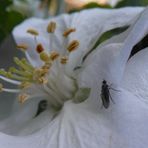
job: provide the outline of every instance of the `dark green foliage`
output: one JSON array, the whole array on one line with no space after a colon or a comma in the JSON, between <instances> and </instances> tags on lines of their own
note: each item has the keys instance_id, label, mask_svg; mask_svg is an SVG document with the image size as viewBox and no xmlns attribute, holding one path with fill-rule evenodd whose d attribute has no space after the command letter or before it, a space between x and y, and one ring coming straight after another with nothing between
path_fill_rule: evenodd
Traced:
<instances>
[{"instance_id":1,"label":"dark green foliage","mask_svg":"<svg viewBox=\"0 0 148 148\"><path fill-rule=\"evenodd\" d=\"M119 7L130 6L147 6L148 4L148 0L124 0L120 2L119 2L116 7L119 8Z\"/></svg>"},{"instance_id":2,"label":"dark green foliage","mask_svg":"<svg viewBox=\"0 0 148 148\"><path fill-rule=\"evenodd\" d=\"M113 8L111 6L107 5L100 5L97 3L94 2L87 4L82 8L85 9L98 8L98 7L101 8Z\"/></svg>"},{"instance_id":3,"label":"dark green foliage","mask_svg":"<svg viewBox=\"0 0 148 148\"><path fill-rule=\"evenodd\" d=\"M10 6L12 4L12 0L1 0L0 9L0 44L6 36L11 33L12 30L14 26L21 22L24 18L20 13L13 11L9 11L7 10L8 6Z\"/></svg>"},{"instance_id":4,"label":"dark green foliage","mask_svg":"<svg viewBox=\"0 0 148 148\"><path fill-rule=\"evenodd\" d=\"M111 10L112 7L108 5L99 5L98 3L92 2L90 3L89 3L84 6L80 9L74 9L69 12L70 13L72 13L80 11L86 9L99 8L110 8Z\"/></svg>"}]
</instances>

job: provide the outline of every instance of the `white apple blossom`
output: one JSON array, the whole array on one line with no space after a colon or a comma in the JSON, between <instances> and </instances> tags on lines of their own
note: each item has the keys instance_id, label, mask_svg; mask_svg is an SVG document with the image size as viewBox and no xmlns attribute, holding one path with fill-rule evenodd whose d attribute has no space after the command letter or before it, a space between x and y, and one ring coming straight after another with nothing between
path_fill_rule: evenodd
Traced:
<instances>
[{"instance_id":1,"label":"white apple blossom","mask_svg":"<svg viewBox=\"0 0 148 148\"><path fill-rule=\"evenodd\" d=\"M17 86L21 85L24 89L8 89L1 85L1 91L16 92L20 93L20 101L26 103L19 105L15 103L13 112L11 116L0 123L0 147L4 148L93 148L145 148L148 144L148 129L147 125L148 121L147 90L147 62L148 48L144 49L129 59L130 53L134 46L148 34L148 8L123 8L110 10L106 9L96 9L79 12L69 15L65 14L49 20L44 20L33 18L27 20L13 30L13 34L19 48L24 49L28 61L15 58L15 62L20 67L17 72L13 67L7 72L3 70L0 71L1 75L0 78ZM110 93L113 100L107 109L102 106L101 95L102 80L106 80L108 85L115 90L109 89ZM129 26L127 30L95 46L99 38L106 32L113 29ZM41 100L48 100L48 105L45 111L36 116L38 104Z\"/></svg>"}]
</instances>

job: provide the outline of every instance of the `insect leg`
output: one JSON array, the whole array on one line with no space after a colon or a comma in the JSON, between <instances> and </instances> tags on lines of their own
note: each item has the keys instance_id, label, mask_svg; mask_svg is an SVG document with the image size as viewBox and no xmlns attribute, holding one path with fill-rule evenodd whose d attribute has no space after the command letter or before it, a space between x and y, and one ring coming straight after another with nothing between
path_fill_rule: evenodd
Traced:
<instances>
[{"instance_id":1,"label":"insect leg","mask_svg":"<svg viewBox=\"0 0 148 148\"><path fill-rule=\"evenodd\" d=\"M119 90L115 89L111 87L108 88L115 91L122 92Z\"/></svg>"},{"instance_id":2,"label":"insect leg","mask_svg":"<svg viewBox=\"0 0 148 148\"><path fill-rule=\"evenodd\" d=\"M109 95L110 97L112 102L115 104L115 103L111 96L110 92L109 91Z\"/></svg>"}]
</instances>

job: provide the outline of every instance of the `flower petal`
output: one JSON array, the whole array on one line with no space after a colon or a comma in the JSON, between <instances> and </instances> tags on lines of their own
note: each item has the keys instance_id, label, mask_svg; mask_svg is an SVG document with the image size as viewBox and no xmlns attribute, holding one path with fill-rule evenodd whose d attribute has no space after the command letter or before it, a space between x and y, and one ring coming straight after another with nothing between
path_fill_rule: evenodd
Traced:
<instances>
[{"instance_id":1,"label":"flower petal","mask_svg":"<svg viewBox=\"0 0 148 148\"><path fill-rule=\"evenodd\" d=\"M126 65L126 63L130 55L131 51L136 44L145 37L148 33L148 6L141 14L134 24L129 28L130 32L124 42L124 44L121 50L121 52L119 58L119 62L116 62L122 67L121 74L122 77L123 73L123 72Z\"/></svg>"},{"instance_id":2,"label":"flower petal","mask_svg":"<svg viewBox=\"0 0 148 148\"><path fill-rule=\"evenodd\" d=\"M12 106L15 107L12 111L11 115L7 118L1 121L0 124L0 131L6 133L14 135L18 132L21 127L25 125L25 123L31 119L32 121L32 119L35 115L37 110L37 107L39 100L42 100L38 98L34 99L36 100L32 100L27 102L22 105L15 102L16 103Z\"/></svg>"},{"instance_id":3,"label":"flower petal","mask_svg":"<svg viewBox=\"0 0 148 148\"><path fill-rule=\"evenodd\" d=\"M123 147L130 148L132 147L137 148L144 148L148 144L147 139L147 135L148 129L147 127L148 117L146 113L148 112L148 107L137 99L135 96L126 91L122 90L122 92L113 94L112 95L116 104L112 104L108 110L99 108L97 109L89 106L85 103L79 104L74 104L71 102L67 102L61 112L51 124L47 125L41 130L29 136L25 137L16 137L10 136L0 133L0 147L10 148L17 148L19 147L24 148L28 147L29 148L35 148L46 147L59 148L59 147L63 148L67 147L72 148L87 148L94 147L92 148L104 147L125 148Z\"/></svg>"},{"instance_id":4,"label":"flower petal","mask_svg":"<svg viewBox=\"0 0 148 148\"><path fill-rule=\"evenodd\" d=\"M147 34L148 33L148 21L147 21L148 19L147 19L147 16L148 16L147 14L148 14L148 8L145 8L145 10L138 16L134 19L134 21L132 22L132 24L129 29L121 34L120 34L110 39L101 45L99 46L102 47L105 46L106 44L111 44L111 43L124 43L121 49L121 52L120 55L115 63L113 63L113 65L111 67L112 67L112 72L115 72L114 74L112 73L112 75L115 75L116 76L116 71L118 71L118 76L119 76L118 79L116 79L114 78L114 83L119 84L122 79L122 77L126 66L126 62L128 61L128 59L133 48L140 40L142 40Z\"/></svg>"},{"instance_id":5,"label":"flower petal","mask_svg":"<svg viewBox=\"0 0 148 148\"><path fill-rule=\"evenodd\" d=\"M75 66L80 65L81 65L82 59L87 52L92 49L95 44L99 38L100 38L103 33L112 29L124 26L127 26L131 24L132 23L132 19L140 13L143 9L144 8L140 8L136 7L138 8L125 8L109 10L110 9L96 9L83 11L79 13L74 15L71 25L72 27L77 29L75 33L71 34L70 39L70 40L77 39L80 43L80 45L78 49L70 55L69 68L73 70Z\"/></svg>"},{"instance_id":6,"label":"flower petal","mask_svg":"<svg viewBox=\"0 0 148 148\"><path fill-rule=\"evenodd\" d=\"M127 64L125 70L123 78L122 83L121 83L123 87L131 92L135 95L140 99L146 103L148 103L148 98L147 100L148 92L148 79L147 81L148 73L148 57L147 59L148 53L148 48L146 48L139 52L130 59Z\"/></svg>"}]
</instances>

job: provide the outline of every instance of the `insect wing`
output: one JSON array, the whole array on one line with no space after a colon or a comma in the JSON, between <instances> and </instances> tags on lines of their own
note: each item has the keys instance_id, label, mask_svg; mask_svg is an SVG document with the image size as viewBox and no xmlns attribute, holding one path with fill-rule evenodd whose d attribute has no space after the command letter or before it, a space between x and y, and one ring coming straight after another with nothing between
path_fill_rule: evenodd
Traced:
<instances>
[{"instance_id":1,"label":"insect wing","mask_svg":"<svg viewBox=\"0 0 148 148\"><path fill-rule=\"evenodd\" d=\"M102 91L101 97L103 106L107 109L109 106L110 102L109 98L110 100L109 92L108 88L104 88Z\"/></svg>"}]
</instances>

